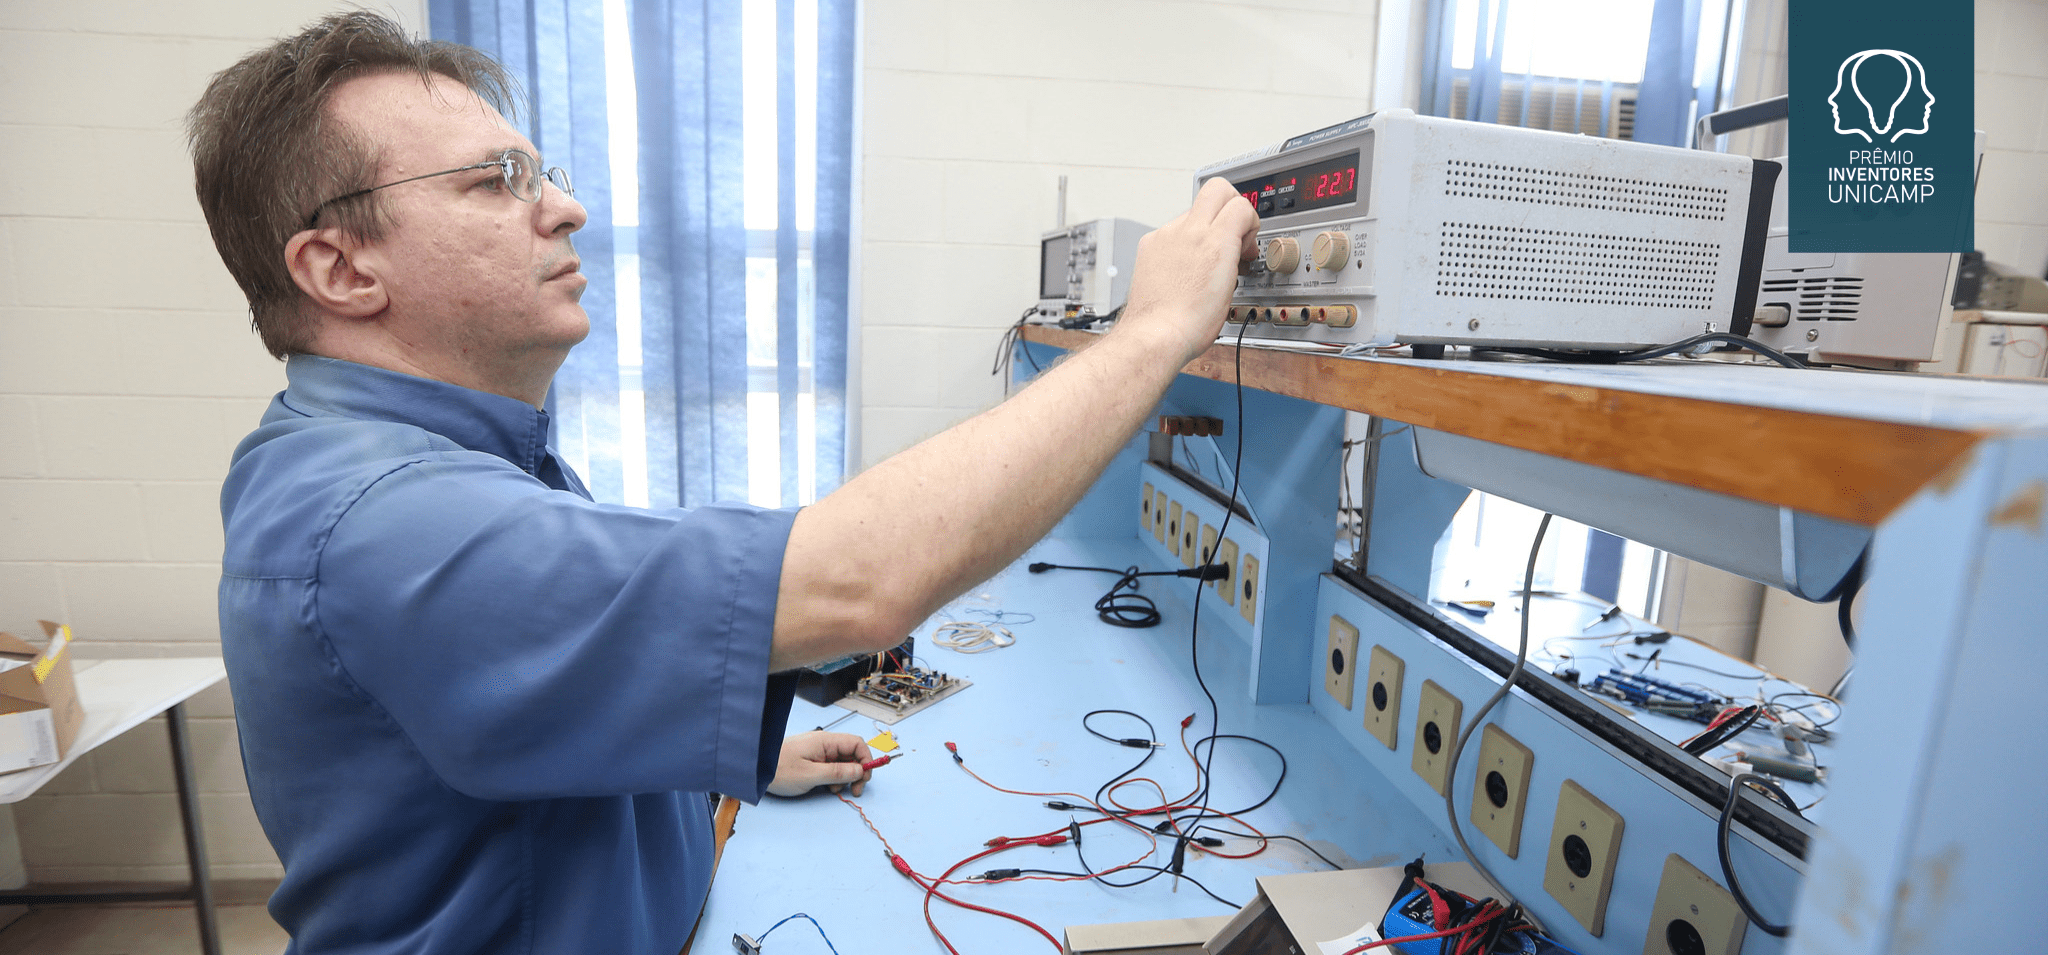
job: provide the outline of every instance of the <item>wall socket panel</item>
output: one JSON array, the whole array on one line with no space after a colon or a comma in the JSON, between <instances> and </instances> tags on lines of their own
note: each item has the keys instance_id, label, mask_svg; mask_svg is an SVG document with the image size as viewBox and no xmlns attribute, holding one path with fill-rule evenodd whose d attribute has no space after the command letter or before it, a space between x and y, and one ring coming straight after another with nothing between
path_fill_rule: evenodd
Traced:
<instances>
[{"instance_id":1,"label":"wall socket panel","mask_svg":"<svg viewBox=\"0 0 2048 955\"><path fill-rule=\"evenodd\" d=\"M1670 854L1667 859L1652 912L1643 955L1737 955L1747 926L1746 918L1729 893L1710 877L1676 854Z\"/></svg>"},{"instance_id":2,"label":"wall socket panel","mask_svg":"<svg viewBox=\"0 0 2048 955\"><path fill-rule=\"evenodd\" d=\"M1240 596L1239 609L1244 620L1256 626L1262 580L1260 569L1260 561L1250 553L1246 553L1243 558L1238 591Z\"/></svg>"},{"instance_id":3,"label":"wall socket panel","mask_svg":"<svg viewBox=\"0 0 2048 955\"><path fill-rule=\"evenodd\" d=\"M1603 935L1607 903L1612 886L1624 824L1624 818L1569 778L1561 785L1546 865L1544 886L1594 937Z\"/></svg>"},{"instance_id":4,"label":"wall socket panel","mask_svg":"<svg viewBox=\"0 0 2048 955\"><path fill-rule=\"evenodd\" d=\"M1327 651L1325 658L1325 690L1347 710L1353 706L1353 689L1357 671L1358 628L1340 616L1331 615L1329 625Z\"/></svg>"},{"instance_id":5,"label":"wall socket panel","mask_svg":"<svg viewBox=\"0 0 2048 955\"><path fill-rule=\"evenodd\" d=\"M1235 541L1226 538L1218 546L1216 552L1216 560L1226 565L1229 569L1226 576L1212 582L1212 586L1226 605L1235 606L1237 602L1240 560L1239 547Z\"/></svg>"},{"instance_id":6,"label":"wall socket panel","mask_svg":"<svg viewBox=\"0 0 2048 955\"><path fill-rule=\"evenodd\" d=\"M1363 709L1365 728L1390 750L1398 749L1398 733L1405 665L1401 658L1381 646L1375 645L1371 650L1366 687L1366 704Z\"/></svg>"},{"instance_id":7,"label":"wall socket panel","mask_svg":"<svg viewBox=\"0 0 2048 955\"><path fill-rule=\"evenodd\" d=\"M1176 500L1169 499L1167 525L1167 545L1174 558L1179 559L1182 551L1181 544L1181 529L1184 516L1182 504Z\"/></svg>"},{"instance_id":8,"label":"wall socket panel","mask_svg":"<svg viewBox=\"0 0 2048 955\"><path fill-rule=\"evenodd\" d=\"M1432 680L1424 680L1419 691L1419 701L1415 725L1411 766L1418 776L1423 778L1439 796L1444 795L1447 783L1448 757L1461 727L1462 703Z\"/></svg>"},{"instance_id":9,"label":"wall socket panel","mask_svg":"<svg viewBox=\"0 0 2048 955\"><path fill-rule=\"evenodd\" d=\"M1151 533L1153 526L1154 502L1157 492L1151 483L1144 482L1140 497L1140 533Z\"/></svg>"},{"instance_id":10,"label":"wall socket panel","mask_svg":"<svg viewBox=\"0 0 2048 955\"><path fill-rule=\"evenodd\" d=\"M1140 464L1139 494L1150 494L1150 535L1138 535L1145 548L1164 559L1143 569L1193 568L1201 565L1203 557L1213 554L1213 560L1229 567L1229 578L1207 583L1216 591L1203 599L1206 607L1219 602L1238 611L1215 619L1228 620L1233 628L1252 641L1263 622L1258 597L1264 586L1261 571L1269 546L1262 532L1240 514L1231 517L1225 527L1226 510L1215 498L1153 462L1145 461ZM1184 586L1192 589L1198 582L1179 578L1147 578L1144 587Z\"/></svg>"},{"instance_id":11,"label":"wall socket panel","mask_svg":"<svg viewBox=\"0 0 2048 955\"><path fill-rule=\"evenodd\" d=\"M1478 760L1472 773L1474 787L1471 820L1483 832L1510 858L1518 858L1519 842L1534 758L1531 751L1495 724L1489 723L1483 728Z\"/></svg>"}]
</instances>

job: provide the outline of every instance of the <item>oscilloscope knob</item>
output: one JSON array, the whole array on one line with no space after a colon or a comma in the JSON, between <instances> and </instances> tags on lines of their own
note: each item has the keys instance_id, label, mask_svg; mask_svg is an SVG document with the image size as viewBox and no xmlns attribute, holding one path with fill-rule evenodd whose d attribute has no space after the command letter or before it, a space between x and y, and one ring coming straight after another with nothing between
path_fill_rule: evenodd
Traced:
<instances>
[{"instance_id":1,"label":"oscilloscope knob","mask_svg":"<svg viewBox=\"0 0 2048 955\"><path fill-rule=\"evenodd\" d=\"M1323 231L1315 237L1312 247L1312 262L1317 269L1328 271L1341 270L1349 260L1350 253L1348 237L1344 232L1334 231Z\"/></svg>"},{"instance_id":2,"label":"oscilloscope knob","mask_svg":"<svg viewBox=\"0 0 2048 955\"><path fill-rule=\"evenodd\" d=\"M1263 257L1268 270L1278 273L1285 274L1294 272L1300 264L1300 253L1297 240L1289 237L1277 237L1267 243Z\"/></svg>"}]
</instances>

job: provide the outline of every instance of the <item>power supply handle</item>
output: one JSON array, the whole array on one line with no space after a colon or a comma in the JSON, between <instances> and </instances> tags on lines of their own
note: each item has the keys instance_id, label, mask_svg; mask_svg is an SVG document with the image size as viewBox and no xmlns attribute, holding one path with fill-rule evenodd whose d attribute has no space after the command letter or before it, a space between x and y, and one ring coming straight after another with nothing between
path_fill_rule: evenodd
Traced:
<instances>
[{"instance_id":1,"label":"power supply handle","mask_svg":"<svg viewBox=\"0 0 2048 955\"><path fill-rule=\"evenodd\" d=\"M1789 118L1789 94L1775 97L1709 114L1700 118L1696 125L1693 148L1708 148L1701 144L1711 142L1715 137Z\"/></svg>"}]
</instances>

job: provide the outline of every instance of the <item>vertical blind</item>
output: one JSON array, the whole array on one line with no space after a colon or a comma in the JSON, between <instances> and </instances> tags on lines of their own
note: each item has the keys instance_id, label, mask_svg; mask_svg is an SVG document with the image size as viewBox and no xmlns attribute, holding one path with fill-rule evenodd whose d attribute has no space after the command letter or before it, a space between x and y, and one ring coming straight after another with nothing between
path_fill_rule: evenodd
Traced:
<instances>
[{"instance_id":1,"label":"vertical blind","mask_svg":"<svg viewBox=\"0 0 2048 955\"><path fill-rule=\"evenodd\" d=\"M848 464L847 399L855 0L431 0L432 36L477 47L501 60L522 85L519 121L549 162L569 167L590 221L574 238L591 281L583 299L592 331L559 371L548 400L557 446L602 501L663 508L739 499L770 507L805 504L839 486Z\"/></svg>"}]
</instances>

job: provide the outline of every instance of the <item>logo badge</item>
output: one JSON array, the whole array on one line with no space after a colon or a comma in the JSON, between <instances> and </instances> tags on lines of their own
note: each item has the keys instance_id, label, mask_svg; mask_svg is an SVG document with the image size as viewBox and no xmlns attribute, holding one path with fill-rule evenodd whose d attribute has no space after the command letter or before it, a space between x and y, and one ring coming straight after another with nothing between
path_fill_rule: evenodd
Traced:
<instances>
[{"instance_id":1,"label":"logo badge","mask_svg":"<svg viewBox=\"0 0 2048 955\"><path fill-rule=\"evenodd\" d=\"M1844 60L1838 69L1835 88L1828 101L1834 120L1834 130L1839 134L1860 136L1865 142L1896 141L1902 136L1928 132L1935 99L1927 83L1925 69L1917 58L1898 50L1874 49L1859 52ZM1875 103L1864 87L1864 67L1874 59L1878 61L1869 71L1874 86L1883 83L1886 64L1896 64L1903 72L1905 83L1879 87L1888 90L1895 85L1897 94L1889 97L1879 91Z\"/></svg>"},{"instance_id":2,"label":"logo badge","mask_svg":"<svg viewBox=\"0 0 2048 955\"><path fill-rule=\"evenodd\" d=\"M1974 9L1968 3L1946 4L1933 16L1923 0L1801 0L1788 6L1789 138L1784 182L1787 195L1786 250L1793 253L1879 253L1962 252L1973 248L1976 157L1974 114Z\"/></svg>"}]
</instances>

